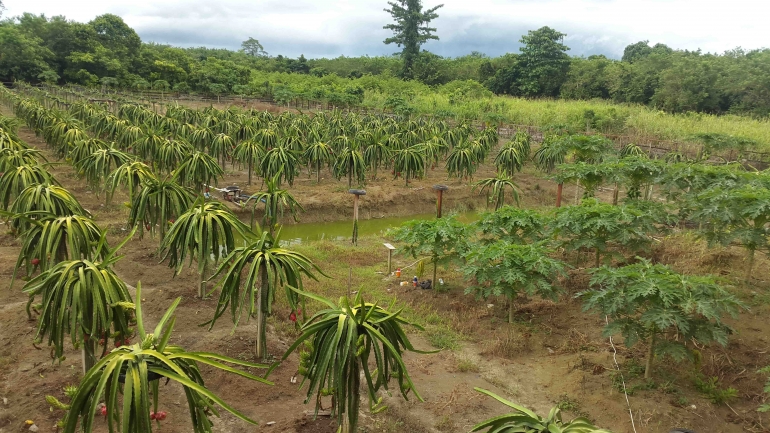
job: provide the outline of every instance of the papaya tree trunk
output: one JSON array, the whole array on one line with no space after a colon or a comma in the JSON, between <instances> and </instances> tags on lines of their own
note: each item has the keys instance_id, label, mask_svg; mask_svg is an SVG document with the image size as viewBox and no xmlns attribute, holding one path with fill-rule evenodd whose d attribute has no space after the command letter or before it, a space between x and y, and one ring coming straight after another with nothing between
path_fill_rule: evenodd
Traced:
<instances>
[{"instance_id":1,"label":"papaya tree trunk","mask_svg":"<svg viewBox=\"0 0 770 433\"><path fill-rule=\"evenodd\" d=\"M600 267L600 252L599 248L596 248L595 255L595 266L596 268Z\"/></svg>"},{"instance_id":2,"label":"papaya tree trunk","mask_svg":"<svg viewBox=\"0 0 770 433\"><path fill-rule=\"evenodd\" d=\"M557 187L556 207L558 208L561 206L562 198L563 187L563 183L559 183Z\"/></svg>"},{"instance_id":3,"label":"papaya tree trunk","mask_svg":"<svg viewBox=\"0 0 770 433\"><path fill-rule=\"evenodd\" d=\"M656 335L653 329L650 338L650 343L647 355L644 379L649 379L651 375L652 366L654 357L654 352Z\"/></svg>"},{"instance_id":4,"label":"papaya tree trunk","mask_svg":"<svg viewBox=\"0 0 770 433\"><path fill-rule=\"evenodd\" d=\"M745 278L746 282L749 282L751 278L752 274L753 267L755 260L755 249L749 249L747 252L747 261Z\"/></svg>"},{"instance_id":5,"label":"papaya tree trunk","mask_svg":"<svg viewBox=\"0 0 770 433\"><path fill-rule=\"evenodd\" d=\"M268 271L265 265L262 265L260 270L261 282L257 299L257 319L257 335L255 347L256 355L258 359L264 359L267 355L266 332L266 325L268 296L269 288Z\"/></svg>"},{"instance_id":6,"label":"papaya tree trunk","mask_svg":"<svg viewBox=\"0 0 770 433\"><path fill-rule=\"evenodd\" d=\"M617 205L618 204L619 194L619 186L616 182L615 188L613 192L613 205Z\"/></svg>"},{"instance_id":7,"label":"papaya tree trunk","mask_svg":"<svg viewBox=\"0 0 770 433\"><path fill-rule=\"evenodd\" d=\"M579 198L580 186L578 181L576 181L576 187L575 191L574 204L577 205L579 204Z\"/></svg>"},{"instance_id":8,"label":"papaya tree trunk","mask_svg":"<svg viewBox=\"0 0 770 433\"><path fill-rule=\"evenodd\" d=\"M433 278L431 282L432 286L432 287L436 288L437 274L437 263L435 259L433 262Z\"/></svg>"},{"instance_id":9,"label":"papaya tree trunk","mask_svg":"<svg viewBox=\"0 0 770 433\"><path fill-rule=\"evenodd\" d=\"M514 302L512 297L509 301L508 319L508 323L510 324L513 324L514 311Z\"/></svg>"}]
</instances>

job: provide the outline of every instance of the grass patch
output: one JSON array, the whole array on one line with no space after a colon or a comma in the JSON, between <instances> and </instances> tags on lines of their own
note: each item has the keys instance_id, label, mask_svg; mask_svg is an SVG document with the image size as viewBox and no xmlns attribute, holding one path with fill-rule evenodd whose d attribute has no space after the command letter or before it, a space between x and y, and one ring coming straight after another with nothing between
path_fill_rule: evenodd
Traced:
<instances>
[{"instance_id":1,"label":"grass patch","mask_svg":"<svg viewBox=\"0 0 770 433\"><path fill-rule=\"evenodd\" d=\"M474 361L468 358L461 358L457 360L456 370L463 373L469 372L478 373L480 369L479 365Z\"/></svg>"},{"instance_id":2,"label":"grass patch","mask_svg":"<svg viewBox=\"0 0 770 433\"><path fill-rule=\"evenodd\" d=\"M583 410L580 404L577 400L571 398L566 394L562 394L559 398L556 403L556 407L563 411L569 412L573 414L587 419L591 419L589 414Z\"/></svg>"},{"instance_id":3,"label":"grass patch","mask_svg":"<svg viewBox=\"0 0 770 433\"><path fill-rule=\"evenodd\" d=\"M434 347L440 349L456 350L459 346L459 336L451 329L444 327L433 327L425 331L425 336L429 343Z\"/></svg>"}]
</instances>

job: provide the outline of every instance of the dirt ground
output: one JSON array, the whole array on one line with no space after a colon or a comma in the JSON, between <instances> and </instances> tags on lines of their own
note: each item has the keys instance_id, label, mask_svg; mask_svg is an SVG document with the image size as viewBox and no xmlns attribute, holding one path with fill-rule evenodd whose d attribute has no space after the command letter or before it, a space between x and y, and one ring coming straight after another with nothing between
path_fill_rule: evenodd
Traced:
<instances>
[{"instance_id":1,"label":"dirt ground","mask_svg":"<svg viewBox=\"0 0 770 433\"><path fill-rule=\"evenodd\" d=\"M505 407L473 391L473 387L485 388L545 415L556 403L564 409L566 418L583 415L616 433L634 432L613 360L613 347L601 334L603 318L584 312L572 295L587 286L587 276L575 257L564 257L575 267L563 284L567 290L558 302L534 300L518 307L515 325L505 324L507 307L497 300L477 301L467 296L456 269L441 270L447 283L444 292L400 288L398 281L380 274L385 262L380 237L364 237L356 248L343 241L320 241L299 246L300 251L314 259L331 278L307 283L306 289L334 298L345 292L349 266L356 266L352 287L367 287L368 294L385 300L394 298L407 308L409 317L425 326L427 331L409 333L417 348L447 347L434 355L406 355L406 362L424 402L401 400L397 392L388 398L388 411L371 416L362 401L361 432L465 432L481 420L504 411ZM647 256L688 273L718 273L734 283L734 290L752 309L729 323L735 330L728 347L703 347L700 366L658 361L654 383L645 382L638 372L644 358L644 347L625 348L616 338L617 359L624 374L636 432L658 433L682 426L701 433L768 432L770 420L757 414L764 378L755 371L770 364L770 263L764 256L757 260L755 278L751 285L738 284L743 268L743 254L738 249L707 249L685 233L663 239ZM44 397L49 394L63 399L62 387L76 383L81 375L79 353L70 349L61 365L52 363L47 349L37 350L32 346L35 322L29 322L23 309L28 297L21 293L22 280L9 287L20 243L0 228L0 333L0 433L26 431L25 420L33 420L42 432L52 432L62 413L50 411ZM125 246L115 271L132 287L141 280L146 322L153 325L175 298L182 297L172 343L193 350L205 350L255 362L253 351L255 322L241 323L235 331L225 319L210 332L198 325L210 319L216 299L196 300L197 274L187 269L178 276L155 256L159 240L134 238ZM289 381L297 371L297 357L294 353L271 374L272 387L201 367L207 386L260 425L251 426L226 413L215 421L215 432L335 432L336 426L327 418L314 419L304 414L314 406L304 404L304 393ZM471 210L484 206L484 198L472 191L467 182L448 181L440 168L408 187L384 173L367 182L361 218L427 213L433 211L436 197L430 187L440 182L451 187L445 198L446 209ZM346 182L325 177L319 185L305 174L290 189L306 210L301 222L349 219L352 210ZM125 234L125 197L117 197L107 208L65 164L51 168L56 178L90 210L101 227L108 228L113 244ZM161 407L170 414L159 430L172 433L191 431L182 387L161 387ZM268 352L280 357L296 336L285 305L279 301L269 323ZM525 207L551 206L556 186L527 170L517 178ZM720 379L721 386L737 388L738 396L727 405L714 405L695 389L692 379L697 371ZM220 186L237 184L255 192L260 185L246 186L245 173L229 169ZM24 128L20 137L52 158L41 141ZM490 175L493 169L485 165L476 178ZM412 261L397 256L395 266L404 266ZM565 187L565 200L570 200L575 192ZM106 432L106 425L100 421L97 427ZM239 209L245 221L250 213Z\"/></svg>"}]
</instances>

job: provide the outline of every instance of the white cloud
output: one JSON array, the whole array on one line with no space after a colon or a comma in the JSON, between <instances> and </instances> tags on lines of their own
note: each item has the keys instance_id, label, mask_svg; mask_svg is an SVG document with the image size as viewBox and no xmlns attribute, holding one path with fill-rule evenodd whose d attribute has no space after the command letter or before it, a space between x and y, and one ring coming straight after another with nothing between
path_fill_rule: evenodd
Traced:
<instances>
[{"instance_id":1,"label":"white cloud","mask_svg":"<svg viewBox=\"0 0 770 433\"><path fill-rule=\"evenodd\" d=\"M445 55L462 55L473 49L493 55L516 50L520 36L527 30L547 25L568 34L567 44L573 47L571 54L603 53L618 57L626 44L646 39L654 44L660 42L676 48L720 52L740 46L748 49L761 48L770 38L770 28L765 22L770 13L770 2L751 0L714 1L706 0L437 0L423 2L429 7L442 1L446 5L439 11L440 17L433 23L442 41L430 41L426 48ZM262 41L270 53L295 56L303 52L307 57L393 53L398 49L381 44L389 33L381 27L391 19L383 9L388 6L385 0L337 0L333 1L293 0L222 0L214 2L201 0L169 0L162 2L146 0L118 1L6 0L6 17L26 12L65 15L72 20L87 21L102 13L117 13L146 40L191 46L207 45L237 48L240 41L252 36Z\"/></svg>"}]
</instances>

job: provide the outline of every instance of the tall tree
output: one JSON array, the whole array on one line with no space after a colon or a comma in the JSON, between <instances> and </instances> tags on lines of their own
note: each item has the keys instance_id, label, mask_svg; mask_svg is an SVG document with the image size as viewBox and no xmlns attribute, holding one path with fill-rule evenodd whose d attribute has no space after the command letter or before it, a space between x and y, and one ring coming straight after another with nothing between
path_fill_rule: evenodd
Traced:
<instances>
[{"instance_id":1,"label":"tall tree","mask_svg":"<svg viewBox=\"0 0 770 433\"><path fill-rule=\"evenodd\" d=\"M129 68L134 60L137 58L142 45L142 41L136 32L124 22L122 18L113 14L105 14L97 17L88 24L96 31L98 40L107 51L121 62L124 70Z\"/></svg>"},{"instance_id":2,"label":"tall tree","mask_svg":"<svg viewBox=\"0 0 770 433\"><path fill-rule=\"evenodd\" d=\"M241 47L241 51L251 56L258 57L264 57L268 55L268 54L264 49L263 45L256 39L249 37L248 40L242 42Z\"/></svg>"},{"instance_id":3,"label":"tall tree","mask_svg":"<svg viewBox=\"0 0 770 433\"><path fill-rule=\"evenodd\" d=\"M632 44L625 47L622 59L623 62L627 62L632 63L638 60L642 59L646 57L652 53L652 49L649 45L649 40L645 40Z\"/></svg>"},{"instance_id":4,"label":"tall tree","mask_svg":"<svg viewBox=\"0 0 770 433\"><path fill-rule=\"evenodd\" d=\"M409 79L413 78L413 65L420 52L420 46L430 40L436 40L440 38L432 33L438 29L428 27L429 22L438 17L436 10L444 6L442 4L423 11L423 6L421 0L397 0L387 2L392 8L383 10L392 15L395 22L382 28L394 31L394 36L387 38L383 43L388 44L394 43L403 48L401 55L403 62L402 76Z\"/></svg>"},{"instance_id":5,"label":"tall tree","mask_svg":"<svg viewBox=\"0 0 770 433\"><path fill-rule=\"evenodd\" d=\"M520 49L519 61L522 68L522 75L519 86L522 93L528 96L558 96L561 85L565 82L570 63L570 59L566 52L569 48L563 44L565 34L546 26L536 30L530 31L519 40L523 45Z\"/></svg>"}]
</instances>

